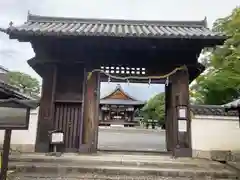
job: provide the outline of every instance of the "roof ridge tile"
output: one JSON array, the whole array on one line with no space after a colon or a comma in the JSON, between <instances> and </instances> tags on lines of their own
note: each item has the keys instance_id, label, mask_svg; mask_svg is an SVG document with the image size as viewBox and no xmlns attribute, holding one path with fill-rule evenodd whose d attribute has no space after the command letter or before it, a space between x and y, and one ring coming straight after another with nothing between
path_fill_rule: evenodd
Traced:
<instances>
[{"instance_id":1,"label":"roof ridge tile","mask_svg":"<svg viewBox=\"0 0 240 180\"><path fill-rule=\"evenodd\" d=\"M84 23L103 24L107 24L134 25L151 25L170 26L178 26L201 27L205 27L205 20L195 21L186 21L160 20L144 20L116 19L111 19L105 18L107 19L101 18L80 18L66 17L42 16L29 14L28 17L28 21L35 22L53 22L72 23Z\"/></svg>"}]
</instances>

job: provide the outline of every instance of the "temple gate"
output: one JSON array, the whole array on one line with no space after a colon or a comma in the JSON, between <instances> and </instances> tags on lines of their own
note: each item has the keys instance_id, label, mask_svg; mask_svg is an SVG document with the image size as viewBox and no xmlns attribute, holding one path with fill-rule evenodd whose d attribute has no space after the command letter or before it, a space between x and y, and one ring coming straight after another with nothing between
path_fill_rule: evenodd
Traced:
<instances>
[{"instance_id":1,"label":"temple gate","mask_svg":"<svg viewBox=\"0 0 240 180\"><path fill-rule=\"evenodd\" d=\"M202 49L220 44L224 41L225 37L219 34L210 31L206 26L206 20L200 21L136 21L101 19L82 19L38 16L29 14L26 24L16 27L11 24L9 28L3 30L10 38L25 42L30 42L35 53L35 57L28 61L30 65L43 79L42 91L36 145L36 152L47 152L51 150L48 134L50 130L61 129L64 133L65 143L61 150L65 152L96 152L97 148L99 93L100 80L108 82L108 77L102 74L103 72L110 75L144 77L146 78L127 78L129 82L154 83L166 83L166 116L167 144L168 150L175 156L191 156L191 124L189 105L189 83L193 80L205 69L197 60ZM170 72L175 72L168 76L157 78ZM106 71L105 67L114 67ZM144 73L138 69L144 69Z\"/></svg>"}]
</instances>

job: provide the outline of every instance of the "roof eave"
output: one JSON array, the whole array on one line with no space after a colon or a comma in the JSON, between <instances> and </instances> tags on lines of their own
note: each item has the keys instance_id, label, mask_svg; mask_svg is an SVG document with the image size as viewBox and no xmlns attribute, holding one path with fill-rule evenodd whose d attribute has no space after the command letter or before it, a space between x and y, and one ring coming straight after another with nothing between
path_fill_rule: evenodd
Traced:
<instances>
[{"instance_id":1,"label":"roof eave","mask_svg":"<svg viewBox=\"0 0 240 180\"><path fill-rule=\"evenodd\" d=\"M8 29L2 28L0 26L0 32L2 32L8 34Z\"/></svg>"},{"instance_id":2,"label":"roof eave","mask_svg":"<svg viewBox=\"0 0 240 180\"><path fill-rule=\"evenodd\" d=\"M204 72L206 68L205 67L205 66L200 63L198 63L192 68L189 67L189 83L190 83L196 79L200 74Z\"/></svg>"},{"instance_id":3,"label":"roof eave","mask_svg":"<svg viewBox=\"0 0 240 180\"><path fill-rule=\"evenodd\" d=\"M225 35L205 36L192 36L174 35L154 36L150 35L146 36L142 36L126 35L126 36L103 34L100 35L96 34L91 34L91 33L83 35L84 34L71 33L57 32L46 32L40 33L42 32L24 31L19 31L14 27L10 27L6 29L0 28L0 32L2 32L8 34L10 39L16 39L20 41L24 41L28 42L32 37L90 37L109 38L129 38L134 39L132 38L152 39L180 39L185 40L192 39L197 40L208 41L207 46L214 46L220 44L221 44L229 37Z\"/></svg>"},{"instance_id":4,"label":"roof eave","mask_svg":"<svg viewBox=\"0 0 240 180\"><path fill-rule=\"evenodd\" d=\"M40 104L38 100L20 100L15 98L11 98L9 99L0 99L0 107L12 107L12 105L16 105L14 106L18 107L34 109L38 107L39 105Z\"/></svg>"},{"instance_id":5,"label":"roof eave","mask_svg":"<svg viewBox=\"0 0 240 180\"><path fill-rule=\"evenodd\" d=\"M236 110L240 110L240 104L236 105L226 105L222 106L224 107L226 111Z\"/></svg>"},{"instance_id":6,"label":"roof eave","mask_svg":"<svg viewBox=\"0 0 240 180\"><path fill-rule=\"evenodd\" d=\"M226 110L227 111L236 110L240 110L240 99L237 99L233 101L226 104L222 105Z\"/></svg>"},{"instance_id":7,"label":"roof eave","mask_svg":"<svg viewBox=\"0 0 240 180\"><path fill-rule=\"evenodd\" d=\"M0 81L0 86L1 86L0 88L3 89L2 93L6 93L5 94L12 97L13 98L22 99L29 100L33 100L33 98L16 90L16 87L13 86L2 81Z\"/></svg>"},{"instance_id":8,"label":"roof eave","mask_svg":"<svg viewBox=\"0 0 240 180\"><path fill-rule=\"evenodd\" d=\"M130 103L109 103L101 102L100 100L100 105L120 105L133 106L143 106L146 104L142 102L132 104Z\"/></svg>"}]
</instances>

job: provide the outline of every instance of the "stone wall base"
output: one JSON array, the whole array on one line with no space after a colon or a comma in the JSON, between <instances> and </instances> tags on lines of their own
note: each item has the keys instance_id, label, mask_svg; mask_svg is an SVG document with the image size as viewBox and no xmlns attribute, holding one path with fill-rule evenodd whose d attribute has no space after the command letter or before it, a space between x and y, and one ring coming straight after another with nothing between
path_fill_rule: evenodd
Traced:
<instances>
[{"instance_id":1,"label":"stone wall base","mask_svg":"<svg viewBox=\"0 0 240 180\"><path fill-rule=\"evenodd\" d=\"M11 153L15 153L14 152L18 153L19 151L19 153L22 152L31 153L35 152L35 144L11 144L10 154ZM0 144L1 149L2 151L3 144Z\"/></svg>"},{"instance_id":2,"label":"stone wall base","mask_svg":"<svg viewBox=\"0 0 240 180\"><path fill-rule=\"evenodd\" d=\"M219 150L206 151L202 150L192 150L192 157L195 158L201 158L213 160L218 161L240 161L240 151L235 151Z\"/></svg>"}]
</instances>

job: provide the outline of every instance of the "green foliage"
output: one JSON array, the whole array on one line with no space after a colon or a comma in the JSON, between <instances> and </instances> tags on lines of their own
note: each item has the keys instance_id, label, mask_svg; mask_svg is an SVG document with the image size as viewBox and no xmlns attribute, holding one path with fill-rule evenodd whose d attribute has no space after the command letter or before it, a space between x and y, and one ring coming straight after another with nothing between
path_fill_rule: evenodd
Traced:
<instances>
[{"instance_id":1,"label":"green foliage","mask_svg":"<svg viewBox=\"0 0 240 180\"><path fill-rule=\"evenodd\" d=\"M39 94L40 92L40 86L39 81L35 78L34 78L27 74L21 72L15 71L10 71L12 72L8 72L7 76L9 84L19 88L22 92L30 96L35 96Z\"/></svg>"},{"instance_id":2,"label":"green foliage","mask_svg":"<svg viewBox=\"0 0 240 180\"><path fill-rule=\"evenodd\" d=\"M191 87L191 91L194 91L193 96L197 103L214 104L223 104L228 102L240 96L240 8L238 7L232 11L231 15L224 18L218 19L214 24L213 31L216 31L224 33L229 37L224 43L224 44L215 48L212 52L208 58L209 63L208 72L200 76L196 79L196 83Z\"/></svg>"},{"instance_id":3,"label":"green foliage","mask_svg":"<svg viewBox=\"0 0 240 180\"><path fill-rule=\"evenodd\" d=\"M145 120L149 119L158 120L160 124L162 124L164 123L165 113L165 94L164 92L157 95L150 99L147 103L142 109L143 115Z\"/></svg>"}]
</instances>

